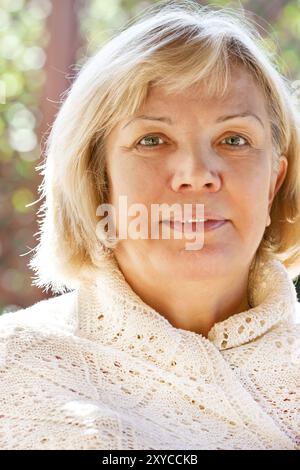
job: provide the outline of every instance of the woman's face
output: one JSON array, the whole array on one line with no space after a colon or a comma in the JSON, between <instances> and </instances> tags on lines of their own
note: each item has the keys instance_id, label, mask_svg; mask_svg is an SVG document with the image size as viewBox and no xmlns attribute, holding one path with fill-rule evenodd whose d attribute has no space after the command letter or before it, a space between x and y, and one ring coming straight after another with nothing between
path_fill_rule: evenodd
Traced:
<instances>
[{"instance_id":1,"label":"woman's face","mask_svg":"<svg viewBox=\"0 0 300 470\"><path fill-rule=\"evenodd\" d=\"M167 95L163 88L152 88L146 103L135 116L141 115L151 117L133 120L131 116L119 123L108 136L106 143L107 169L110 186L110 201L119 213L119 196L127 196L127 206L141 202L147 209L150 220L151 204L179 204L183 208L185 204L204 204L204 211L219 215L228 221L214 230L204 232L203 247L198 250L185 250L187 238L176 239L171 235L170 239L153 239L149 238L136 240L128 238L120 241L114 253L131 263L143 263L161 276L168 278L171 274L173 279L199 279L225 275L230 270L237 270L249 265L261 241L268 221L269 207L285 176L287 163L286 157L282 157L278 174L272 171L272 148L270 123L263 96L251 76L241 68L236 68L225 98L219 99L206 96L204 88L191 88L186 92Z\"/></svg>"}]
</instances>

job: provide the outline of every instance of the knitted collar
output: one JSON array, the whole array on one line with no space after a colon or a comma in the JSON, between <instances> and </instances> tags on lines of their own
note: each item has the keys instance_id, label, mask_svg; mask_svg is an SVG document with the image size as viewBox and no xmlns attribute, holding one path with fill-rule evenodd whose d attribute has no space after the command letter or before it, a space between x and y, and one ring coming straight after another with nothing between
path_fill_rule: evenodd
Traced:
<instances>
[{"instance_id":1,"label":"knitted collar","mask_svg":"<svg viewBox=\"0 0 300 470\"><path fill-rule=\"evenodd\" d=\"M207 338L198 333L173 326L166 318L147 304L134 292L121 271L115 258L112 254L108 259L104 269L100 269L92 282L82 282L78 290L78 334L109 345L117 343L119 347L135 347L134 342L148 344L144 347L149 351L149 346L158 335L160 340L171 347L176 338L183 335L188 340L196 336L222 350L246 344L264 334L276 325L283 321L289 321L296 316L297 295L295 286L285 267L280 261L273 259L263 261L250 268L248 283L248 298L250 309L233 315L225 320L215 323L209 332Z\"/></svg>"}]
</instances>

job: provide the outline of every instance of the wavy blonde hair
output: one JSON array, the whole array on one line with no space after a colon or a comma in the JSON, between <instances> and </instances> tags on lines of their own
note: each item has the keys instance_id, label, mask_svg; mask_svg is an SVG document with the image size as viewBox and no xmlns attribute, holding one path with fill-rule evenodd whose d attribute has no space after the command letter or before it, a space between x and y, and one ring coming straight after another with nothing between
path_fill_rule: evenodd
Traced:
<instances>
[{"instance_id":1,"label":"wavy blonde hair","mask_svg":"<svg viewBox=\"0 0 300 470\"><path fill-rule=\"evenodd\" d=\"M29 263L30 268L36 273L32 283L58 294L76 288L80 280L89 278L95 269L105 268L105 262L111 251L99 239L96 233L96 226L99 221L96 212L98 205L107 201L109 188L105 162L104 143L109 133L120 120L133 114L144 104L151 86L164 86L172 92L181 91L194 84L205 82L207 93L223 95L227 90L232 66L243 65L254 77L264 94L270 117L274 152L273 163L276 168L279 155L284 154L288 160L288 168L285 180L274 199L271 211L271 224L265 231L256 255L274 257L283 262L292 278L298 276L300 269L300 130L299 107L295 99L295 91L288 79L280 73L272 52L264 46L264 40L253 21L248 18L243 8L236 9L213 6L201 6L193 1L169 2L156 4L123 28L83 65L72 85L63 98L63 102L48 137L44 161L37 169L41 170L43 181L39 188L40 198L45 200L38 211L39 239Z\"/></svg>"}]
</instances>

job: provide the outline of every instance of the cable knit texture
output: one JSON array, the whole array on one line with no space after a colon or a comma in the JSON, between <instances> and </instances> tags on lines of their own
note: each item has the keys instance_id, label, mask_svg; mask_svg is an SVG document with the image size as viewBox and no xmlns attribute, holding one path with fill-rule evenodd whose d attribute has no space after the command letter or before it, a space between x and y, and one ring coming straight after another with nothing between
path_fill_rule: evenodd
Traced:
<instances>
[{"instance_id":1,"label":"cable knit texture","mask_svg":"<svg viewBox=\"0 0 300 470\"><path fill-rule=\"evenodd\" d=\"M299 308L295 287L283 264L276 260L265 261L250 270L248 286L250 309L234 315L212 327L207 338L198 333L174 327L167 319L145 303L130 287L112 255L105 269L90 282L84 282L74 291L41 301L25 309L3 314L0 318L0 449L7 449L228 449L300 449L300 339Z\"/></svg>"}]
</instances>

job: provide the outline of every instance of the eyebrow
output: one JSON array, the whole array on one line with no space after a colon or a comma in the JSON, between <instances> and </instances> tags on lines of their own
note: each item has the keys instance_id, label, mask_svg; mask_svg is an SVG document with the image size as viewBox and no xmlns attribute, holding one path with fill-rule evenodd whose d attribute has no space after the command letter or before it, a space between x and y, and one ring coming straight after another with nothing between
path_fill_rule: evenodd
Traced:
<instances>
[{"instance_id":1,"label":"eyebrow","mask_svg":"<svg viewBox=\"0 0 300 470\"><path fill-rule=\"evenodd\" d=\"M141 115L133 118L122 127L122 129L123 129L133 122L137 120L144 120L159 121L164 122L172 126L173 122L170 118L166 117L158 117L143 115Z\"/></svg>"},{"instance_id":2,"label":"eyebrow","mask_svg":"<svg viewBox=\"0 0 300 470\"><path fill-rule=\"evenodd\" d=\"M220 116L216 121L217 123L226 121L227 120L239 117L241 118L248 117L254 117L262 126L264 129L264 125L263 122L260 117L253 113L248 111L246 111L242 113L236 113L238 114ZM172 126L173 122L170 118L166 117L159 117L144 115L140 115L133 118L122 127L122 129L126 128L128 125L137 120L144 120L157 121L164 122Z\"/></svg>"},{"instance_id":3,"label":"eyebrow","mask_svg":"<svg viewBox=\"0 0 300 470\"><path fill-rule=\"evenodd\" d=\"M261 118L255 114L249 111L246 111L244 112L231 115L220 116L216 121L217 122L221 122L238 117L254 117L262 126L264 129L264 125L263 122Z\"/></svg>"}]
</instances>

